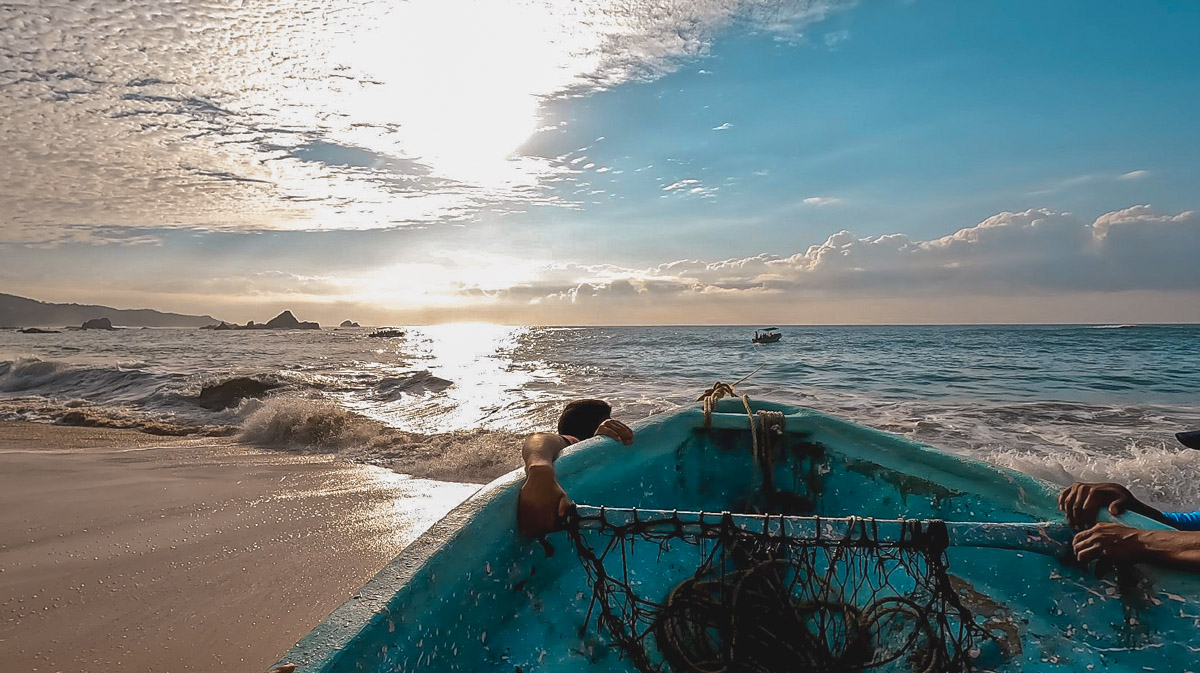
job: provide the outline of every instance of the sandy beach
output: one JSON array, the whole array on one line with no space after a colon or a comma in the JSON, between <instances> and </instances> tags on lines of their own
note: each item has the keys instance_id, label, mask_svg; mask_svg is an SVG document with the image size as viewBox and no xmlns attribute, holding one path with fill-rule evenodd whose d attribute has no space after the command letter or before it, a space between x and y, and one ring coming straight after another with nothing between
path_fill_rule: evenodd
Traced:
<instances>
[{"instance_id":1,"label":"sandy beach","mask_svg":"<svg viewBox=\"0 0 1200 673\"><path fill-rule=\"evenodd\" d=\"M247 447L229 439L156 437L132 431L4 422L0 424L0 656L5 671L121 670L126 671L263 671L427 527L479 486L411 479L382 468L349 463L330 456L297 455Z\"/></svg>"}]
</instances>

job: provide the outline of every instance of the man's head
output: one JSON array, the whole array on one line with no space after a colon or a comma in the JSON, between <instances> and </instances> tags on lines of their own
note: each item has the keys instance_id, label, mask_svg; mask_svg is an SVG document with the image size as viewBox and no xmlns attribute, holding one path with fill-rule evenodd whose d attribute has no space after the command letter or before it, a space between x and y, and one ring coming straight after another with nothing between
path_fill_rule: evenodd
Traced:
<instances>
[{"instance_id":1,"label":"man's head","mask_svg":"<svg viewBox=\"0 0 1200 673\"><path fill-rule=\"evenodd\" d=\"M572 436L580 440L591 438L595 433L600 424L611 417L611 406L603 400L592 399L574 400L567 404L559 418L558 427L559 434Z\"/></svg>"}]
</instances>

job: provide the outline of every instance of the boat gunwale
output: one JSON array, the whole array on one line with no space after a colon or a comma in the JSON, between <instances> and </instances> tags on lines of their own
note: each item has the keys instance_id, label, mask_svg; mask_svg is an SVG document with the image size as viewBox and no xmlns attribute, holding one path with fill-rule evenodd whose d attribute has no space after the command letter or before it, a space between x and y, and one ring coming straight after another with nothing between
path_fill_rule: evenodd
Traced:
<instances>
[{"instance_id":1,"label":"boat gunwale","mask_svg":"<svg viewBox=\"0 0 1200 673\"><path fill-rule=\"evenodd\" d=\"M413 580L426 569L434 558L460 536L475 515L519 488L524 478L524 468L518 468L488 483L454 508L404 548L349 599L334 610L287 652L275 665L294 664L296 673L330 672L354 640L390 614L388 606L401 594L411 589ZM989 472L1001 477L1021 491L1022 502L1035 493L1044 497L1052 496L1058 487L1032 476L971 457L948 453L901 436L854 423L810 408L762 401L753 401L752 410L780 410L789 418L813 419L869 436L888 444L899 444L924 460L947 466L956 465ZM598 436L565 448L556 462L560 478L580 472L608 453L600 448L626 448ZM696 406L690 406L654 415L629 424L636 433L677 420L691 419L694 428L704 415ZM713 419L713 427L728 426L736 422L749 423L741 399L719 399ZM1113 517L1101 511L1101 520L1116 521L1140 528L1173 530L1165 524L1129 512ZM525 540L531 546L535 540Z\"/></svg>"}]
</instances>

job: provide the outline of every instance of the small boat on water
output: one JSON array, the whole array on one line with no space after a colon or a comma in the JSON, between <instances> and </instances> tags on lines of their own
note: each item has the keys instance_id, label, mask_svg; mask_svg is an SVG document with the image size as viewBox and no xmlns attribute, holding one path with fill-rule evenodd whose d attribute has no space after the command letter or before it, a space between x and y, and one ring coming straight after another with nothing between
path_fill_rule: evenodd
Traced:
<instances>
[{"instance_id":1,"label":"small boat on water","mask_svg":"<svg viewBox=\"0 0 1200 673\"><path fill-rule=\"evenodd\" d=\"M947 453L806 408L727 398L635 422L632 447L597 437L567 448L556 464L560 480L578 505L559 531L539 542L518 536L514 512L523 474L518 470L494 481L438 522L282 658L302 673L364 671L629 671L652 672L737 671L1181 671L1195 669L1200 610L1200 581L1137 565L1100 580L1088 569L1066 561L1071 534L1056 507L1058 487L1013 471ZM1128 513L1120 521L1146 529L1163 525Z\"/></svg>"},{"instance_id":2,"label":"small boat on water","mask_svg":"<svg viewBox=\"0 0 1200 673\"><path fill-rule=\"evenodd\" d=\"M752 342L757 344L764 343L772 343L777 342L781 339L782 335L776 327L769 327L761 330L757 330L752 338Z\"/></svg>"}]
</instances>

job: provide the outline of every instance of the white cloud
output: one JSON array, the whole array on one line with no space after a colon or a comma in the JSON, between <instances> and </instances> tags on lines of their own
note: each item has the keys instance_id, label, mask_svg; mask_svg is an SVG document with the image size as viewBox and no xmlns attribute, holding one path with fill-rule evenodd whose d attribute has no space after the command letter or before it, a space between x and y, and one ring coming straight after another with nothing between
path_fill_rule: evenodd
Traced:
<instances>
[{"instance_id":1,"label":"white cloud","mask_svg":"<svg viewBox=\"0 0 1200 673\"><path fill-rule=\"evenodd\" d=\"M732 123L726 122L718 126L712 128L713 131L717 131L726 130L733 127Z\"/></svg>"},{"instance_id":2,"label":"white cloud","mask_svg":"<svg viewBox=\"0 0 1200 673\"><path fill-rule=\"evenodd\" d=\"M685 179L674 182L662 188L662 191L673 191L688 188L699 185L701 181L697 179L688 178L690 179Z\"/></svg>"},{"instance_id":3,"label":"white cloud","mask_svg":"<svg viewBox=\"0 0 1200 673\"><path fill-rule=\"evenodd\" d=\"M1200 291L1200 225L1195 211L1160 215L1144 204L1104 214L1089 224L1069 214L1040 209L1002 213L938 239L920 240L901 233L859 238L846 231L836 232L823 242L787 256L769 253L710 262L687 260L668 262L644 270L611 266L558 266L534 281L498 294L516 303L533 299L574 303L603 299L615 294L646 296L742 295L748 298L783 294L831 298L908 296L912 293L967 294L1171 291Z\"/></svg>"},{"instance_id":4,"label":"white cloud","mask_svg":"<svg viewBox=\"0 0 1200 673\"><path fill-rule=\"evenodd\" d=\"M1134 170L1121 175L1118 179L1123 180L1139 180L1149 176L1150 172L1147 170Z\"/></svg>"},{"instance_id":5,"label":"white cloud","mask_svg":"<svg viewBox=\"0 0 1200 673\"><path fill-rule=\"evenodd\" d=\"M803 199L803 203L807 205L822 207L840 203L841 199L834 197L814 196Z\"/></svg>"},{"instance_id":6,"label":"white cloud","mask_svg":"<svg viewBox=\"0 0 1200 673\"><path fill-rule=\"evenodd\" d=\"M851 36L848 30L847 29L824 34L824 42L827 47L832 48L845 41Z\"/></svg>"}]
</instances>

